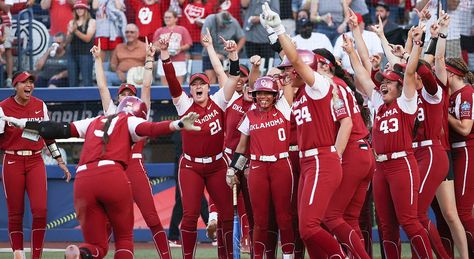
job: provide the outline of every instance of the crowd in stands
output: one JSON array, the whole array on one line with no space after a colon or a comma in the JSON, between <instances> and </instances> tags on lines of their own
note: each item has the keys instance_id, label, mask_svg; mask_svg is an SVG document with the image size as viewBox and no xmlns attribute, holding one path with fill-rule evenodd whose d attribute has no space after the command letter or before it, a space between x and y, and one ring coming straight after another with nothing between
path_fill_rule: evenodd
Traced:
<instances>
[{"instance_id":1,"label":"crowd in stands","mask_svg":"<svg viewBox=\"0 0 474 259\"><path fill-rule=\"evenodd\" d=\"M50 47L36 62L34 71L37 76L36 87L94 86L93 59L89 52L92 46L100 42L108 84L116 86L123 82L139 83L145 59L145 40L156 43L160 38L170 38L170 52L179 81L183 82L196 64L205 71L212 83L216 83L216 76L206 50L201 43L201 36L209 33L220 61L226 64L221 37L235 40L244 59L257 54L266 60L264 67L273 66L275 54L271 47L266 30L260 21L262 3L266 1L272 9L280 13L283 24L299 49L325 48L331 50L348 72L353 73L347 56L342 49L342 34L352 35L347 26L349 7L356 12L362 33L372 59L380 59L382 52L380 37L382 32L390 46L403 45L410 27L418 21L413 8L425 5L429 0L405 1L393 0L290 0L90 0L0 0L1 25L0 32L0 63L5 65L6 79L3 86L11 86L11 79L14 71L15 39L11 32L11 18L26 8L48 11L49 19ZM461 42L461 36L474 37L473 15L474 11L472 0L442 0L429 2L432 13L436 13L438 3L444 4L452 19L448 39L447 56L463 56L472 70L474 66L474 56L461 51L461 46L470 52L474 52L473 43ZM154 84L167 84L160 61L157 63ZM137 82L129 82L136 78Z\"/></svg>"}]
</instances>

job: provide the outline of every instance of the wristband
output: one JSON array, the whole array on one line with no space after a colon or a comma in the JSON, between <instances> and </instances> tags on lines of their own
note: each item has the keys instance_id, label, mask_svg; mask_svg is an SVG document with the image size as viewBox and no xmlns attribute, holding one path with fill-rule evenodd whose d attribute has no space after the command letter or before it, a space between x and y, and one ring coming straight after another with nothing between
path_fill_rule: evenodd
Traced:
<instances>
[{"instance_id":1,"label":"wristband","mask_svg":"<svg viewBox=\"0 0 474 259\"><path fill-rule=\"evenodd\" d=\"M275 32L273 28L269 26L268 27L267 25L266 30L268 34L273 34Z\"/></svg>"},{"instance_id":2,"label":"wristband","mask_svg":"<svg viewBox=\"0 0 474 259\"><path fill-rule=\"evenodd\" d=\"M447 38L447 34L442 33L438 33L439 38L446 39Z\"/></svg>"},{"instance_id":3,"label":"wristband","mask_svg":"<svg viewBox=\"0 0 474 259\"><path fill-rule=\"evenodd\" d=\"M58 147L57 147L56 143L52 143L48 145L47 146L47 147L51 155L54 159L56 159L62 156L61 155L61 154Z\"/></svg>"},{"instance_id":4,"label":"wristband","mask_svg":"<svg viewBox=\"0 0 474 259\"><path fill-rule=\"evenodd\" d=\"M150 70L150 71L154 69L152 68L144 67L145 70Z\"/></svg>"},{"instance_id":5,"label":"wristband","mask_svg":"<svg viewBox=\"0 0 474 259\"><path fill-rule=\"evenodd\" d=\"M434 55L435 55L437 42L438 40L438 38L432 38L425 53L425 54Z\"/></svg>"},{"instance_id":6,"label":"wristband","mask_svg":"<svg viewBox=\"0 0 474 259\"><path fill-rule=\"evenodd\" d=\"M237 59L236 61L230 60L230 62L229 75L234 76L239 76L240 74L240 69L239 60Z\"/></svg>"},{"instance_id":7,"label":"wristband","mask_svg":"<svg viewBox=\"0 0 474 259\"><path fill-rule=\"evenodd\" d=\"M268 34L268 38L270 42L270 44L273 44L277 42L278 40L278 35L275 34L277 33L273 33L269 35Z\"/></svg>"},{"instance_id":8,"label":"wristband","mask_svg":"<svg viewBox=\"0 0 474 259\"><path fill-rule=\"evenodd\" d=\"M180 129L184 128L184 123L180 120L176 120L172 122L173 127L177 130L182 130Z\"/></svg>"},{"instance_id":9,"label":"wristband","mask_svg":"<svg viewBox=\"0 0 474 259\"><path fill-rule=\"evenodd\" d=\"M424 42L422 41L414 41L414 44L419 46L422 47L424 46Z\"/></svg>"}]
</instances>

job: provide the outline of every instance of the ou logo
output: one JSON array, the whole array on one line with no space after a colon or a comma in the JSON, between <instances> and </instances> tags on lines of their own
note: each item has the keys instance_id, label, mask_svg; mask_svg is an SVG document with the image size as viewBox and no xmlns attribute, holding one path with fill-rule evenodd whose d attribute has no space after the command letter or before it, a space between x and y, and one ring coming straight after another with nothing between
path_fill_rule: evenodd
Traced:
<instances>
[{"instance_id":1,"label":"ou logo","mask_svg":"<svg viewBox=\"0 0 474 259\"><path fill-rule=\"evenodd\" d=\"M150 23L152 19L153 13L148 7L144 7L139 10L139 14L138 17L141 23L144 24L148 24Z\"/></svg>"}]
</instances>

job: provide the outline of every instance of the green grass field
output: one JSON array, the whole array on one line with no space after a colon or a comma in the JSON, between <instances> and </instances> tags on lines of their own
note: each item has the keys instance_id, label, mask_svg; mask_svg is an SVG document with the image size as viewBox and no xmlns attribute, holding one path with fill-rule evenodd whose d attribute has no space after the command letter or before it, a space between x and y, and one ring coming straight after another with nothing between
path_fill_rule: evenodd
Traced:
<instances>
[{"instance_id":1,"label":"green grass field","mask_svg":"<svg viewBox=\"0 0 474 259\"><path fill-rule=\"evenodd\" d=\"M196 259L217 259L217 248L209 245L198 245L196 255ZM153 249L152 245L145 245L139 244L135 251L135 259L143 259L158 258L156 251ZM43 259L63 259L65 255L61 252L43 252ZM411 258L410 248L409 248L408 244L403 244L402 253L402 258ZM181 253L181 248L172 248L172 252L173 258L182 258ZM373 246L374 253L374 258L380 258L380 248L378 243ZM8 259L12 258L12 253L0 253L0 259ZM113 248L112 246L106 259L113 259ZM244 254L240 257L243 259L250 259L250 255ZM29 253L27 253L27 258L29 258ZM47 245L44 247L52 247ZM58 247L56 244L54 247Z\"/></svg>"}]
</instances>

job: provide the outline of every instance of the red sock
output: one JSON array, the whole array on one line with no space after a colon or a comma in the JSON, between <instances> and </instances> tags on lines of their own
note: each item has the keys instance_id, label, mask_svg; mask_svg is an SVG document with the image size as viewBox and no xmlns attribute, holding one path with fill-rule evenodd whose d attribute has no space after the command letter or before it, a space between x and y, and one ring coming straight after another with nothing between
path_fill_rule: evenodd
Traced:
<instances>
[{"instance_id":1,"label":"red sock","mask_svg":"<svg viewBox=\"0 0 474 259\"><path fill-rule=\"evenodd\" d=\"M197 232L195 231L189 231L181 229L182 245L183 259L193 259L194 257L196 246Z\"/></svg>"},{"instance_id":2,"label":"red sock","mask_svg":"<svg viewBox=\"0 0 474 259\"><path fill-rule=\"evenodd\" d=\"M153 229L151 229L152 231L154 243L157 250L162 259L170 259L171 257L168 240L166 235L164 231L161 226L161 231L156 231Z\"/></svg>"},{"instance_id":3,"label":"red sock","mask_svg":"<svg viewBox=\"0 0 474 259\"><path fill-rule=\"evenodd\" d=\"M321 228L317 232L308 238L304 239L305 245L308 251L310 258L321 258L320 255L319 249L315 248L315 247L319 246L324 252L326 254L331 258L345 258L345 255L336 239L330 234L326 231Z\"/></svg>"},{"instance_id":4,"label":"red sock","mask_svg":"<svg viewBox=\"0 0 474 259\"><path fill-rule=\"evenodd\" d=\"M18 250L22 250L24 249L23 245L23 241L24 237L23 236L23 232L19 231L13 231L11 232L10 233L10 240L13 251Z\"/></svg>"},{"instance_id":5,"label":"red sock","mask_svg":"<svg viewBox=\"0 0 474 259\"><path fill-rule=\"evenodd\" d=\"M33 228L31 232L32 254L32 258L34 259L41 258L41 256L43 249L43 245L45 234L45 228L39 228L37 229Z\"/></svg>"},{"instance_id":6,"label":"red sock","mask_svg":"<svg viewBox=\"0 0 474 259\"><path fill-rule=\"evenodd\" d=\"M330 232L335 235L340 243L350 251L350 252L355 258L370 259L369 255L366 252L363 244L358 234L346 223L340 225Z\"/></svg>"}]
</instances>

